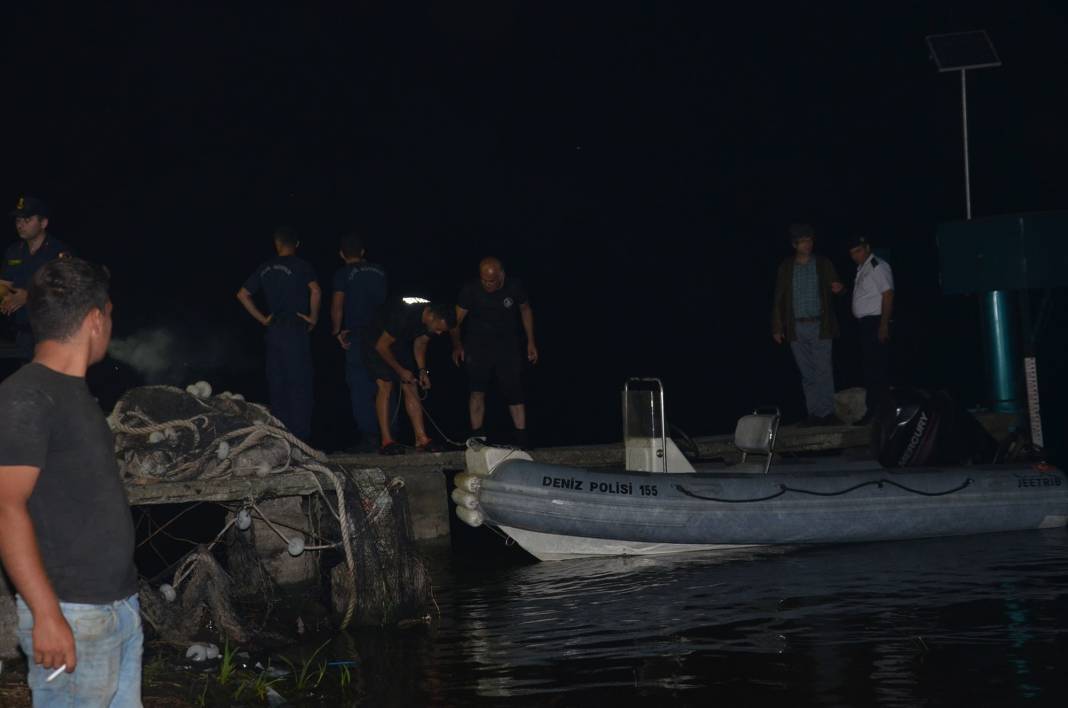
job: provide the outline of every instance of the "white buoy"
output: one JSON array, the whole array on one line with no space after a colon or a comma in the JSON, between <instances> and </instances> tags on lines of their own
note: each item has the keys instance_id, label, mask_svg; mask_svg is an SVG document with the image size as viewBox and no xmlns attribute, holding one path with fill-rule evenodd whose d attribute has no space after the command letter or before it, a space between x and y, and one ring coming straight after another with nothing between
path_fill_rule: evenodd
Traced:
<instances>
[{"instance_id":1,"label":"white buoy","mask_svg":"<svg viewBox=\"0 0 1068 708\"><path fill-rule=\"evenodd\" d=\"M462 507L473 510L479 507L478 498L470 493L458 487L452 490L450 497L458 507Z\"/></svg>"},{"instance_id":2,"label":"white buoy","mask_svg":"<svg viewBox=\"0 0 1068 708\"><path fill-rule=\"evenodd\" d=\"M153 444L161 442L166 438L163 433L159 431L153 431L149 436L148 441Z\"/></svg>"},{"instance_id":3,"label":"white buoy","mask_svg":"<svg viewBox=\"0 0 1068 708\"><path fill-rule=\"evenodd\" d=\"M210 384L206 381L199 381L196 385L199 390L199 396L206 399L211 397L212 393L212 388Z\"/></svg>"},{"instance_id":4,"label":"white buoy","mask_svg":"<svg viewBox=\"0 0 1068 708\"><path fill-rule=\"evenodd\" d=\"M219 443L217 451L217 458L220 460L225 460L229 456L230 450L230 446L228 442L224 440Z\"/></svg>"},{"instance_id":5,"label":"white buoy","mask_svg":"<svg viewBox=\"0 0 1068 708\"><path fill-rule=\"evenodd\" d=\"M481 488L482 476L476 475L467 472L463 472L456 475L455 480L455 486L460 489L473 494L477 494Z\"/></svg>"},{"instance_id":6,"label":"white buoy","mask_svg":"<svg viewBox=\"0 0 1068 708\"><path fill-rule=\"evenodd\" d=\"M192 644L187 650L185 655L187 659L191 659L195 662L204 662L207 658L207 648L200 644Z\"/></svg>"},{"instance_id":7,"label":"white buoy","mask_svg":"<svg viewBox=\"0 0 1068 708\"><path fill-rule=\"evenodd\" d=\"M294 537L289 540L287 549L290 555L294 557L300 556L304 552L305 544L303 537Z\"/></svg>"},{"instance_id":8,"label":"white buoy","mask_svg":"<svg viewBox=\"0 0 1068 708\"><path fill-rule=\"evenodd\" d=\"M485 518L480 509L472 509L462 506L458 506L456 510L457 517L462 521L470 526L477 527L483 524Z\"/></svg>"},{"instance_id":9,"label":"white buoy","mask_svg":"<svg viewBox=\"0 0 1068 708\"><path fill-rule=\"evenodd\" d=\"M169 603L174 601L176 598L176 590L171 584L162 584L159 589L159 590L165 601Z\"/></svg>"},{"instance_id":10,"label":"white buoy","mask_svg":"<svg viewBox=\"0 0 1068 708\"><path fill-rule=\"evenodd\" d=\"M244 531L249 529L252 523L252 519L251 514L247 508L243 508L236 514L236 525L239 530Z\"/></svg>"}]
</instances>

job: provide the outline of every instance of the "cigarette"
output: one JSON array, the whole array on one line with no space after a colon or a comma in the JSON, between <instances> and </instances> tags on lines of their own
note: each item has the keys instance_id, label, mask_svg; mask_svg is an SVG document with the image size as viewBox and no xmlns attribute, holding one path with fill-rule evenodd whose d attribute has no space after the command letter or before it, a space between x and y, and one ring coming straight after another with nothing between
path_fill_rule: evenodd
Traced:
<instances>
[{"instance_id":1,"label":"cigarette","mask_svg":"<svg viewBox=\"0 0 1068 708\"><path fill-rule=\"evenodd\" d=\"M64 664L56 669L46 678L46 682L50 682L57 678L60 674L66 670L67 666L68 665Z\"/></svg>"}]
</instances>

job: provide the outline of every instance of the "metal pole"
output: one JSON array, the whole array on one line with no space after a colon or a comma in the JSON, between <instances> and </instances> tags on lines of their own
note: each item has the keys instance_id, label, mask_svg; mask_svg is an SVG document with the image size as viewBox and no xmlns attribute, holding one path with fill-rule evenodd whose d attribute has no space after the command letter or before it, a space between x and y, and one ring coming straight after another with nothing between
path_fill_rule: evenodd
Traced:
<instances>
[{"instance_id":1,"label":"metal pole","mask_svg":"<svg viewBox=\"0 0 1068 708\"><path fill-rule=\"evenodd\" d=\"M966 207L966 219L971 221L972 215L970 185L970 173L968 139L967 97L966 76L966 69L961 69L961 95L963 134L963 144L964 172Z\"/></svg>"}]
</instances>

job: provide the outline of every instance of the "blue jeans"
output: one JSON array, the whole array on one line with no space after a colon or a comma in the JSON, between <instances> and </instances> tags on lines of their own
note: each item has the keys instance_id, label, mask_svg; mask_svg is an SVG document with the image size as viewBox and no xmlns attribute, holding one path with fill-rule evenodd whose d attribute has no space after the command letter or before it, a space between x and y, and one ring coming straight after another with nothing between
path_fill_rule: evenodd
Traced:
<instances>
[{"instance_id":1,"label":"blue jeans","mask_svg":"<svg viewBox=\"0 0 1068 708\"><path fill-rule=\"evenodd\" d=\"M32 692L34 708L80 708L84 707L141 708L141 675L143 638L138 597L133 595L123 600L103 605L60 602L60 608L74 635L77 666L73 673L64 672L50 682L45 679L54 671L33 663L32 639L33 615L21 597L17 598L18 638L29 665L28 682Z\"/></svg>"}]
</instances>

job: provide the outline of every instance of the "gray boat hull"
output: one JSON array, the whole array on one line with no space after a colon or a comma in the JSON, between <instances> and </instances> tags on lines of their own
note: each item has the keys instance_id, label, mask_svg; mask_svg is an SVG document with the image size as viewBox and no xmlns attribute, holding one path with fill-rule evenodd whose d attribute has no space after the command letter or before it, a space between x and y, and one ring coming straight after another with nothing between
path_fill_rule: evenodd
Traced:
<instances>
[{"instance_id":1,"label":"gray boat hull","mask_svg":"<svg viewBox=\"0 0 1068 708\"><path fill-rule=\"evenodd\" d=\"M883 541L1057 527L1068 523L1068 479L1062 471L1043 465L1025 464L893 471L869 465L827 463L777 467L768 475L726 471L703 474L660 474L595 470L508 459L481 480L477 501L487 524L552 536L610 540L636 544L734 545L796 544Z\"/></svg>"}]
</instances>

